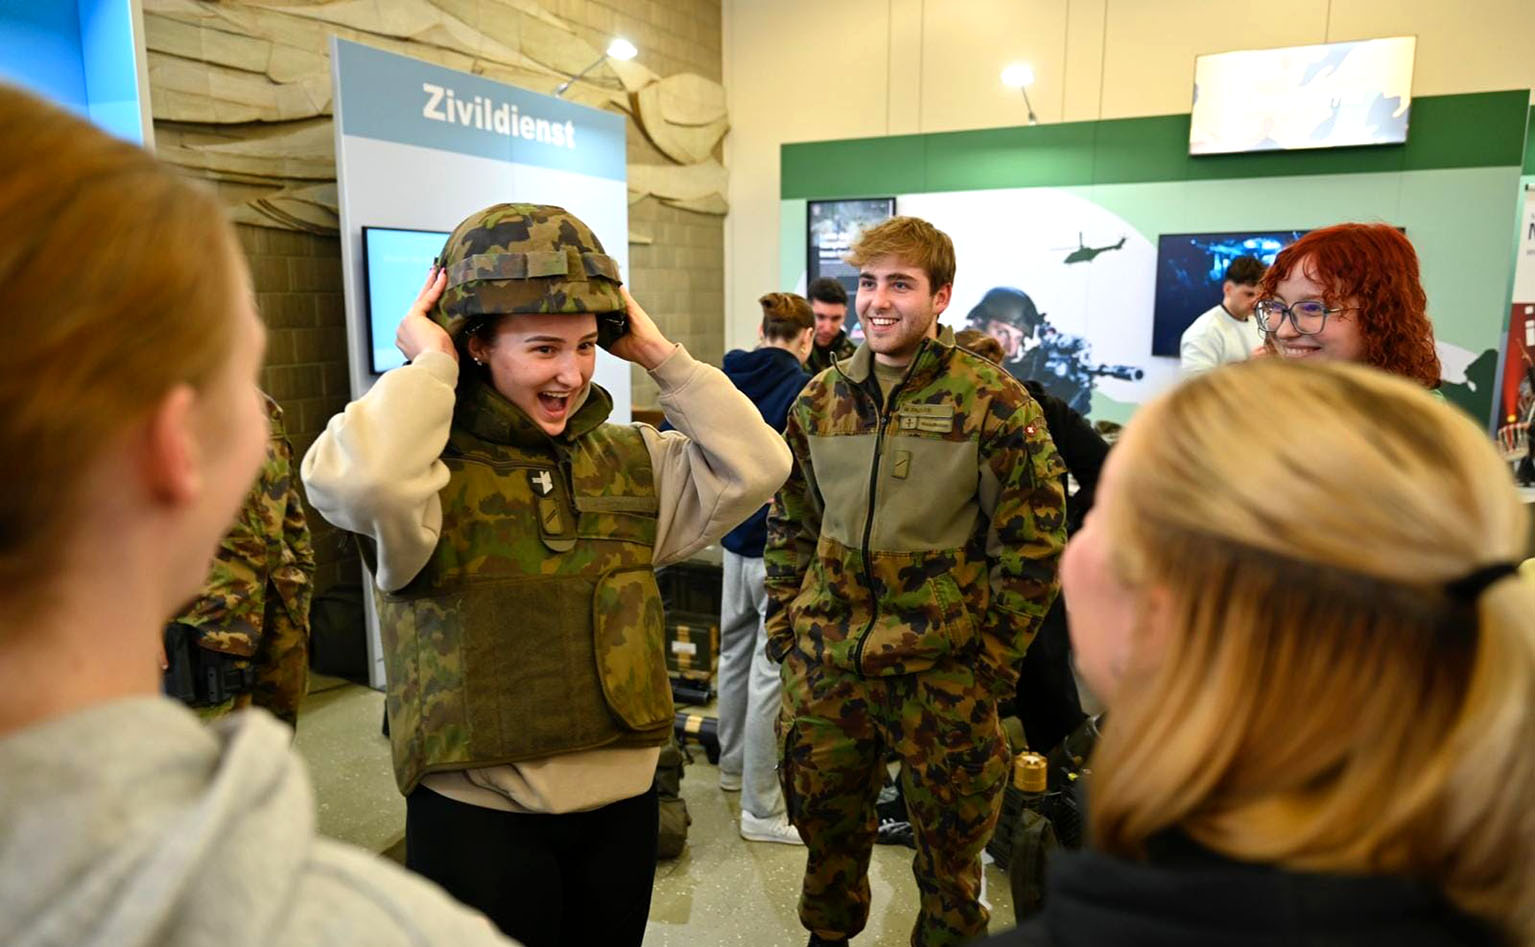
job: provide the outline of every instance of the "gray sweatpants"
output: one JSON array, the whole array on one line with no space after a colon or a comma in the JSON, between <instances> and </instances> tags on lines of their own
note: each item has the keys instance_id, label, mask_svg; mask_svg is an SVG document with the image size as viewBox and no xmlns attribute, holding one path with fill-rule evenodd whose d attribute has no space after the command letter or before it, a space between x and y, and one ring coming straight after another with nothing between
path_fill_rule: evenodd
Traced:
<instances>
[{"instance_id":1,"label":"gray sweatpants","mask_svg":"<svg viewBox=\"0 0 1535 947\"><path fill-rule=\"evenodd\" d=\"M720 771L742 776L741 809L760 818L768 818L786 811L776 775L777 752L774 725L780 710L781 678L779 668L765 657L765 623L766 601L764 560L759 557L743 557L727 550L723 552L723 583L717 715L720 746Z\"/></svg>"}]
</instances>

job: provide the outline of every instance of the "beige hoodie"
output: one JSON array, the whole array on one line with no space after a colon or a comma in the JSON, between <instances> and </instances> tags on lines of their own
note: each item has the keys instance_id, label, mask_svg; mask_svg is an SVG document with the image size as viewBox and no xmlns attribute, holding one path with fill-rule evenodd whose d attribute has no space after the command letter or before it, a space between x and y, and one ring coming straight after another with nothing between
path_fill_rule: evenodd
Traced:
<instances>
[{"instance_id":1,"label":"beige hoodie","mask_svg":"<svg viewBox=\"0 0 1535 947\"><path fill-rule=\"evenodd\" d=\"M448 354L427 351L413 363L384 374L369 392L335 416L304 457L301 470L311 505L337 527L375 539L378 547L377 586L386 592L404 587L426 565L437 544L442 518L439 494L450 475L440 456L448 441L459 366ZM695 361L680 344L651 374L660 389L662 407L676 431L662 433L649 426L640 427L651 458L659 504L655 565L682 560L713 542L768 501L787 476L791 458L783 438L764 423L756 408L717 368ZM429 775L422 784L459 801L511 811L555 813L588 810L640 794L650 786L659 750L655 748L617 748L577 752L519 764Z\"/></svg>"}]
</instances>

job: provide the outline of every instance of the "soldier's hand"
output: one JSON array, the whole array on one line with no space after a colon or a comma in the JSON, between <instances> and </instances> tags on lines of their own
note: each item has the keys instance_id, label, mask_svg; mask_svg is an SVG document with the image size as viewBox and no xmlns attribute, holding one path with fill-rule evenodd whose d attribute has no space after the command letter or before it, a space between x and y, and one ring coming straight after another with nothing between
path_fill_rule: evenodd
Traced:
<instances>
[{"instance_id":1,"label":"soldier's hand","mask_svg":"<svg viewBox=\"0 0 1535 947\"><path fill-rule=\"evenodd\" d=\"M458 356L452 341L445 330L427 315L443 293L446 285L446 269L434 267L417 298L397 328L396 337L396 346L408 360L413 360L426 351L442 351L457 360Z\"/></svg>"},{"instance_id":2,"label":"soldier's hand","mask_svg":"<svg viewBox=\"0 0 1535 947\"><path fill-rule=\"evenodd\" d=\"M609 350L615 355L627 361L639 364L647 370L653 370L673 352L674 344L666 339L654 322L629 293L627 288L621 287L621 292L627 305L628 331L611 345Z\"/></svg>"}]
</instances>

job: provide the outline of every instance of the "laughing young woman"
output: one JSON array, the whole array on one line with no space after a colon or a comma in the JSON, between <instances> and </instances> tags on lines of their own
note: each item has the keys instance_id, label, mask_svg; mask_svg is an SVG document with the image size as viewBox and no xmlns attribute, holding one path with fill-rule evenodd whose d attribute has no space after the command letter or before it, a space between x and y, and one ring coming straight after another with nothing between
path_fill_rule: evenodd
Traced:
<instances>
[{"instance_id":1,"label":"laughing young woman","mask_svg":"<svg viewBox=\"0 0 1535 947\"><path fill-rule=\"evenodd\" d=\"M312 504L330 521L363 537L372 554L388 677L388 710L397 783L407 798L407 863L529 945L639 945L646 925L657 842L656 760L674 724L654 566L688 557L763 506L788 473L789 453L783 440L724 375L670 342L620 285L617 268L585 223L558 207L506 203L471 215L450 235L437 271L397 331L398 345L412 363L392 371L333 420L303 461ZM612 398L591 381L600 338L614 354L651 372L673 431L608 422Z\"/></svg>"},{"instance_id":2,"label":"laughing young woman","mask_svg":"<svg viewBox=\"0 0 1535 947\"><path fill-rule=\"evenodd\" d=\"M1272 354L1294 360L1359 362L1410 379L1431 390L1439 386L1441 369L1414 247L1400 230L1384 224L1345 223L1312 231L1281 251L1259 284L1260 299L1254 309L1260 327L1266 334L1265 346Z\"/></svg>"}]
</instances>

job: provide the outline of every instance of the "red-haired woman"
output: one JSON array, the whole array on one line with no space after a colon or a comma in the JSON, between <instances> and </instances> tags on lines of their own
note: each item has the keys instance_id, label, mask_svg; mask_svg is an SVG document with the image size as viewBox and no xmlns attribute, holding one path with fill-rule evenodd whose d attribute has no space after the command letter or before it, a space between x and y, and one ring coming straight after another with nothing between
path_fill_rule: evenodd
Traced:
<instances>
[{"instance_id":1,"label":"red-haired woman","mask_svg":"<svg viewBox=\"0 0 1535 947\"><path fill-rule=\"evenodd\" d=\"M1280 252L1260 283L1260 300L1254 308L1261 328L1268 334L1265 345L1273 354L1292 359L1310 358L1364 363L1413 380L1432 390L1440 384L1440 366L1414 248L1401 231L1386 224L1344 223L1310 232Z\"/></svg>"}]
</instances>

